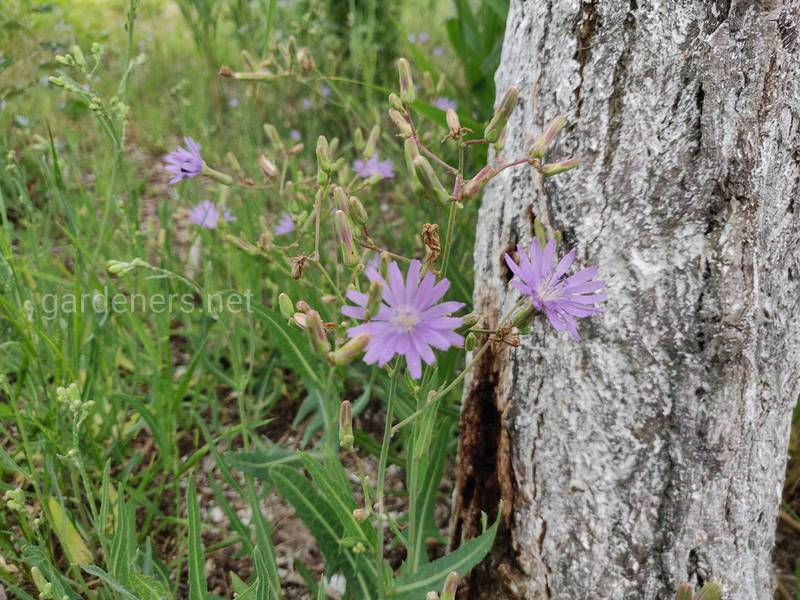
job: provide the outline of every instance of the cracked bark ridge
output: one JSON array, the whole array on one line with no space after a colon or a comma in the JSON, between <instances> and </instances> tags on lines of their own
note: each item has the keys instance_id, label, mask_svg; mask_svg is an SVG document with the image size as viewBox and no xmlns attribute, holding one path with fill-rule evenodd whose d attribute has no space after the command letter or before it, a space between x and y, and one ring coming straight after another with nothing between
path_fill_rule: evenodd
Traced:
<instances>
[{"instance_id":1,"label":"cracked bark ridge","mask_svg":"<svg viewBox=\"0 0 800 600\"><path fill-rule=\"evenodd\" d=\"M578 346L539 320L518 349L497 349L485 358L465 384L452 530L452 546L479 533L481 509L492 515L501 497L506 501L505 528L490 556L467 578L460 597L502 599L669 599L680 581L720 580L727 600L768 600L773 588L771 556L792 408L800 390L800 256L800 60L796 25L800 19L800 0L649 0L512 0L501 66L496 77L499 93L512 83L522 90L504 154L510 159L521 155L548 121L561 112L573 118L552 158L579 155L581 168L538 185L531 171L507 170L487 187L480 214L476 250L475 307L489 317L507 310L515 300L501 256L510 246L531 241L531 211L563 231L566 248L577 245L579 265L599 264L610 296L604 315L580 323L584 341Z\"/></svg>"}]
</instances>

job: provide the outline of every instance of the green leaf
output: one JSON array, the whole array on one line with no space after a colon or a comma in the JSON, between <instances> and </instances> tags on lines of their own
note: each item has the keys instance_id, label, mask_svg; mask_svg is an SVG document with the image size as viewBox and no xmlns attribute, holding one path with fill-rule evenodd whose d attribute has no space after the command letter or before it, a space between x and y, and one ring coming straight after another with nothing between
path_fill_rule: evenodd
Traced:
<instances>
[{"instance_id":1,"label":"green leaf","mask_svg":"<svg viewBox=\"0 0 800 600\"><path fill-rule=\"evenodd\" d=\"M118 598L123 598L127 600L141 600L141 599L103 570L95 565L83 566L83 570L91 575L96 577L116 593Z\"/></svg>"},{"instance_id":2,"label":"green leaf","mask_svg":"<svg viewBox=\"0 0 800 600\"><path fill-rule=\"evenodd\" d=\"M66 512L57 499L53 497L48 497L48 511L51 518L51 525L59 540L70 563L84 567L92 562L92 554L91 552L70 519Z\"/></svg>"},{"instance_id":3,"label":"green leaf","mask_svg":"<svg viewBox=\"0 0 800 600\"><path fill-rule=\"evenodd\" d=\"M133 515L130 509L126 506L123 489L118 491L117 514L108 567L109 567L111 576L123 586L127 586L129 582L130 568L133 561L135 550L135 534L133 530Z\"/></svg>"},{"instance_id":4,"label":"green leaf","mask_svg":"<svg viewBox=\"0 0 800 600\"><path fill-rule=\"evenodd\" d=\"M258 560L256 564L256 573L262 582L260 585L266 589L271 590L271 597L282 598L280 580L274 547L272 541L272 531L270 525L261 512L261 507L252 480L248 480L247 484L248 496L256 532L256 546L254 552L258 552Z\"/></svg>"},{"instance_id":5,"label":"green leaf","mask_svg":"<svg viewBox=\"0 0 800 600\"><path fill-rule=\"evenodd\" d=\"M462 575L466 574L486 556L494 541L502 512L502 504L498 509L498 516L493 525L479 536L469 541L451 553L418 569L415 573L398 577L394 582L387 597L393 600L417 600L424 597L428 591L441 589L447 576L450 572L455 571Z\"/></svg>"},{"instance_id":6,"label":"green leaf","mask_svg":"<svg viewBox=\"0 0 800 600\"><path fill-rule=\"evenodd\" d=\"M282 464L288 465L293 464L297 464L301 461L296 451L284 449L268 441L268 446L266 449L249 452L241 452L230 454L226 456L231 466L245 473L250 474L266 482L270 482L270 469L274 466Z\"/></svg>"},{"instance_id":7,"label":"green leaf","mask_svg":"<svg viewBox=\"0 0 800 600\"><path fill-rule=\"evenodd\" d=\"M199 513L199 508L194 477L192 476L189 481L186 497L188 516L188 547L189 561L188 565L189 575L189 600L207 600L208 596L207 585L204 572L204 551L201 536L201 523Z\"/></svg>"},{"instance_id":8,"label":"green leaf","mask_svg":"<svg viewBox=\"0 0 800 600\"><path fill-rule=\"evenodd\" d=\"M139 597L143 600L165 600L172 597L166 586L160 581L150 576L142 574L134 570L130 572L130 582L131 586Z\"/></svg>"},{"instance_id":9,"label":"green leaf","mask_svg":"<svg viewBox=\"0 0 800 600\"><path fill-rule=\"evenodd\" d=\"M362 554L355 554L341 546L342 528L335 510L323 495L304 477L291 467L277 466L271 469L271 477L280 494L293 506L299 516L314 536L326 560L326 568L333 571L340 569L344 572L348 585L348 590L359 598L365 600L371 599L377 586L374 568L369 560Z\"/></svg>"}]
</instances>

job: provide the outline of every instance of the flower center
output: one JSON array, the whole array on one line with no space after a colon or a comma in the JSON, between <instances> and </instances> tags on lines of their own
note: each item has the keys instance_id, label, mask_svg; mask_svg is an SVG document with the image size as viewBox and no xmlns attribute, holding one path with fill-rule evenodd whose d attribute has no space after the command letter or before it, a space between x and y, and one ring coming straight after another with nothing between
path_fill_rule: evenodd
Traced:
<instances>
[{"instance_id":1,"label":"flower center","mask_svg":"<svg viewBox=\"0 0 800 600\"><path fill-rule=\"evenodd\" d=\"M541 302L544 302L561 299L561 292L560 286L557 281L553 286L550 278L548 278L538 286L537 293Z\"/></svg>"},{"instance_id":2,"label":"flower center","mask_svg":"<svg viewBox=\"0 0 800 600\"><path fill-rule=\"evenodd\" d=\"M403 307L397 309L394 314L389 320L392 327L399 333L411 333L416 326L419 320L419 313L414 309L410 307Z\"/></svg>"}]
</instances>

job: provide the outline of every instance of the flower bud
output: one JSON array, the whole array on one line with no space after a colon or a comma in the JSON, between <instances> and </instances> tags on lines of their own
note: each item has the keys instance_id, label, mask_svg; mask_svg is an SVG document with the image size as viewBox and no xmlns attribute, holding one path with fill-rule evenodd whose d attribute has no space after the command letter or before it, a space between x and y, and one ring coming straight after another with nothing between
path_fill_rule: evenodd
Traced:
<instances>
[{"instance_id":1,"label":"flower bud","mask_svg":"<svg viewBox=\"0 0 800 600\"><path fill-rule=\"evenodd\" d=\"M548 177L568 171L577 167L580 163L580 159L576 158L572 158L561 162L544 164L541 169L541 173L544 177Z\"/></svg>"},{"instance_id":2,"label":"flower bud","mask_svg":"<svg viewBox=\"0 0 800 600\"><path fill-rule=\"evenodd\" d=\"M305 314L300 312L296 312L292 317L290 322L295 325L301 329L305 330L307 327L307 319Z\"/></svg>"},{"instance_id":3,"label":"flower bud","mask_svg":"<svg viewBox=\"0 0 800 600\"><path fill-rule=\"evenodd\" d=\"M493 148L496 154L500 154L505 146L507 140L508 134L508 125L502 131L497 141L493 143Z\"/></svg>"},{"instance_id":4,"label":"flower bud","mask_svg":"<svg viewBox=\"0 0 800 600\"><path fill-rule=\"evenodd\" d=\"M435 91L435 84L432 75L428 70L423 73L423 87L428 94L433 94Z\"/></svg>"},{"instance_id":5,"label":"flower bud","mask_svg":"<svg viewBox=\"0 0 800 600\"><path fill-rule=\"evenodd\" d=\"M459 118L455 110L451 108L449 108L446 113L446 121L449 131L450 135L455 138L460 136L461 132L461 126Z\"/></svg>"},{"instance_id":6,"label":"flower bud","mask_svg":"<svg viewBox=\"0 0 800 600\"><path fill-rule=\"evenodd\" d=\"M311 308L309 304L304 300L299 300L295 305L296 310L302 313L305 313L312 309Z\"/></svg>"},{"instance_id":7,"label":"flower bud","mask_svg":"<svg viewBox=\"0 0 800 600\"><path fill-rule=\"evenodd\" d=\"M320 135L317 142L316 149L316 155L318 164L321 171L327 173L331 171L332 164L330 156L329 145L327 138L322 135Z\"/></svg>"},{"instance_id":8,"label":"flower bud","mask_svg":"<svg viewBox=\"0 0 800 600\"><path fill-rule=\"evenodd\" d=\"M72 54L74 58L76 65L82 68L86 67L86 63L84 55L79 45L74 45L72 49Z\"/></svg>"},{"instance_id":9,"label":"flower bud","mask_svg":"<svg viewBox=\"0 0 800 600\"><path fill-rule=\"evenodd\" d=\"M441 600L455 600L455 595L457 590L459 579L459 574L453 570L447 577L445 581L442 593L440 597Z\"/></svg>"},{"instance_id":10,"label":"flower bud","mask_svg":"<svg viewBox=\"0 0 800 600\"><path fill-rule=\"evenodd\" d=\"M389 98L388 96L390 106L394 109L403 112L404 108L402 101L398 95L394 93L390 93Z\"/></svg>"},{"instance_id":11,"label":"flower bud","mask_svg":"<svg viewBox=\"0 0 800 600\"><path fill-rule=\"evenodd\" d=\"M397 128L401 138L406 139L414 135L410 125L400 112L394 109L391 109L387 112L390 118Z\"/></svg>"},{"instance_id":12,"label":"flower bud","mask_svg":"<svg viewBox=\"0 0 800 600\"><path fill-rule=\"evenodd\" d=\"M470 180L465 183L462 188L462 197L469 198L475 196L481 191L484 186L495 174L494 170L491 166L486 165Z\"/></svg>"},{"instance_id":13,"label":"flower bud","mask_svg":"<svg viewBox=\"0 0 800 600\"><path fill-rule=\"evenodd\" d=\"M359 152L363 150L365 143L362 130L360 128L356 128L353 138L355 147Z\"/></svg>"},{"instance_id":14,"label":"flower bud","mask_svg":"<svg viewBox=\"0 0 800 600\"><path fill-rule=\"evenodd\" d=\"M322 356L326 356L330 349L328 339L321 319L316 310L310 310L305 315L306 331L313 351Z\"/></svg>"},{"instance_id":15,"label":"flower bud","mask_svg":"<svg viewBox=\"0 0 800 600\"><path fill-rule=\"evenodd\" d=\"M342 247L344 260L345 264L352 266L358 262L358 256L356 251L350 226L347 215L343 210L336 210L334 217L335 227Z\"/></svg>"},{"instance_id":16,"label":"flower bud","mask_svg":"<svg viewBox=\"0 0 800 600\"><path fill-rule=\"evenodd\" d=\"M283 292L279 294L278 301L280 312L282 316L286 319L291 319L295 312L291 298L287 294Z\"/></svg>"},{"instance_id":17,"label":"flower bud","mask_svg":"<svg viewBox=\"0 0 800 600\"><path fill-rule=\"evenodd\" d=\"M216 170L203 163L202 169L202 173L207 177L224 185L229 186L234 183L233 177L229 175Z\"/></svg>"},{"instance_id":18,"label":"flower bud","mask_svg":"<svg viewBox=\"0 0 800 600\"><path fill-rule=\"evenodd\" d=\"M362 508L354 509L352 513L355 520L360 523L365 521L368 515L367 509Z\"/></svg>"},{"instance_id":19,"label":"flower bud","mask_svg":"<svg viewBox=\"0 0 800 600\"><path fill-rule=\"evenodd\" d=\"M362 353L363 353L367 346L369 341L369 335L365 333L361 333L347 342L337 350L329 357L336 366L343 366L350 363Z\"/></svg>"},{"instance_id":20,"label":"flower bud","mask_svg":"<svg viewBox=\"0 0 800 600\"><path fill-rule=\"evenodd\" d=\"M474 333L470 333L465 337L464 347L467 352L473 351L477 346L477 338Z\"/></svg>"},{"instance_id":21,"label":"flower bud","mask_svg":"<svg viewBox=\"0 0 800 600\"><path fill-rule=\"evenodd\" d=\"M265 123L263 125L263 130L272 144L278 147L282 146L282 141L279 134L277 128L272 125L273 124Z\"/></svg>"},{"instance_id":22,"label":"flower bud","mask_svg":"<svg viewBox=\"0 0 800 600\"><path fill-rule=\"evenodd\" d=\"M440 600L440 598L438 593L434 591L431 591L426 594L426 599L424 600Z\"/></svg>"},{"instance_id":23,"label":"flower bud","mask_svg":"<svg viewBox=\"0 0 800 600\"><path fill-rule=\"evenodd\" d=\"M308 48L306 47L300 47L297 51L297 56L296 54L297 61L301 68L305 71L313 71L316 67L315 62Z\"/></svg>"},{"instance_id":24,"label":"flower bud","mask_svg":"<svg viewBox=\"0 0 800 600\"><path fill-rule=\"evenodd\" d=\"M334 203L337 209L346 213L349 213L349 201L346 193L344 189L340 186L334 186L333 191Z\"/></svg>"},{"instance_id":25,"label":"flower bud","mask_svg":"<svg viewBox=\"0 0 800 600\"><path fill-rule=\"evenodd\" d=\"M510 116L516 106L518 99L518 88L515 86L510 86L507 90L498 108L484 131L484 139L491 143L496 142L500 137L508 122Z\"/></svg>"},{"instance_id":26,"label":"flower bud","mask_svg":"<svg viewBox=\"0 0 800 600\"><path fill-rule=\"evenodd\" d=\"M535 215L533 225L533 232L535 237L539 243L543 249L547 243L547 236L544 225L540 217L536 216Z\"/></svg>"},{"instance_id":27,"label":"flower bud","mask_svg":"<svg viewBox=\"0 0 800 600\"><path fill-rule=\"evenodd\" d=\"M278 170L275 164L266 157L266 156L262 154L257 157L257 164L266 178L271 179L275 178L278 174Z\"/></svg>"},{"instance_id":28,"label":"flower bud","mask_svg":"<svg viewBox=\"0 0 800 600\"><path fill-rule=\"evenodd\" d=\"M383 294L383 285L380 280L375 280L370 283L370 287L368 293L367 303L365 309L365 317L367 321L377 315L382 304Z\"/></svg>"},{"instance_id":29,"label":"flower bud","mask_svg":"<svg viewBox=\"0 0 800 600\"><path fill-rule=\"evenodd\" d=\"M442 184L432 167L430 163L425 157L418 155L413 161L416 171L428 194L433 201L437 200L443 204L447 204L449 199L449 195Z\"/></svg>"},{"instance_id":30,"label":"flower bud","mask_svg":"<svg viewBox=\"0 0 800 600\"><path fill-rule=\"evenodd\" d=\"M414 179L417 180L416 170L413 162L416 157L420 156L417 145L414 139L409 138L405 140L404 147L404 155L406 166L409 172Z\"/></svg>"},{"instance_id":31,"label":"flower bud","mask_svg":"<svg viewBox=\"0 0 800 600\"><path fill-rule=\"evenodd\" d=\"M341 448L348 450L352 449L354 440L351 403L346 400L340 404L339 419L339 443Z\"/></svg>"},{"instance_id":32,"label":"flower bud","mask_svg":"<svg viewBox=\"0 0 800 600\"><path fill-rule=\"evenodd\" d=\"M370 158L375 152L380 134L380 127L376 124L371 130L366 142L365 147L363 153L364 158Z\"/></svg>"},{"instance_id":33,"label":"flower bud","mask_svg":"<svg viewBox=\"0 0 800 600\"><path fill-rule=\"evenodd\" d=\"M400 91L400 97L404 105L412 104L415 100L415 91L410 65L405 58L400 58L398 61L399 79Z\"/></svg>"},{"instance_id":34,"label":"flower bud","mask_svg":"<svg viewBox=\"0 0 800 600\"><path fill-rule=\"evenodd\" d=\"M466 331L470 329L478 323L480 318L477 313L472 312L462 317L462 325L458 329L458 331Z\"/></svg>"},{"instance_id":35,"label":"flower bud","mask_svg":"<svg viewBox=\"0 0 800 600\"><path fill-rule=\"evenodd\" d=\"M539 138L535 142L529 150L529 156L532 158L542 158L566 123L566 117L559 115L553 119Z\"/></svg>"},{"instance_id":36,"label":"flower bud","mask_svg":"<svg viewBox=\"0 0 800 600\"><path fill-rule=\"evenodd\" d=\"M359 225L362 226L366 225L368 218L366 211L362 203L357 197L354 196L349 199L349 207L350 211L349 213L354 222Z\"/></svg>"}]
</instances>

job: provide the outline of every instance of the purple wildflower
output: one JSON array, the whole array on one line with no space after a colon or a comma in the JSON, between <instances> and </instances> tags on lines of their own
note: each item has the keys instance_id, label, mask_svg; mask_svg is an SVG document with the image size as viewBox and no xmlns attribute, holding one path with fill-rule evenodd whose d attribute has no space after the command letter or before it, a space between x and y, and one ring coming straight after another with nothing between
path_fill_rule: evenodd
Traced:
<instances>
[{"instance_id":1,"label":"purple wildflower","mask_svg":"<svg viewBox=\"0 0 800 600\"><path fill-rule=\"evenodd\" d=\"M575 319L587 317L601 313L602 309L595 304L607 300L607 294L598 292L604 285L604 281L591 279L599 272L596 266L584 269L568 277L564 277L567 270L573 263L576 252L574 248L556 263L556 241L551 239L543 250L537 240L533 241L528 252L522 245L518 245L519 263L515 262L509 254L505 254L505 261L516 277L511 282L520 292L530 297L533 307L544 312L552 325L559 332L567 330L576 342L581 342Z\"/></svg>"},{"instance_id":2,"label":"purple wildflower","mask_svg":"<svg viewBox=\"0 0 800 600\"><path fill-rule=\"evenodd\" d=\"M284 213L278 222L273 231L274 235L279 236L285 235L291 233L295 227L292 219L290 213Z\"/></svg>"},{"instance_id":3,"label":"purple wildflower","mask_svg":"<svg viewBox=\"0 0 800 600\"><path fill-rule=\"evenodd\" d=\"M431 347L444 351L453 346L462 346L465 339L454 331L463 324L463 318L448 316L463 307L464 303L453 301L439 302L450 286L448 279L443 279L437 283L434 275L429 272L421 278L421 263L417 260L412 260L405 281L396 263L389 263L389 280L387 284L375 268L367 267L365 274L370 281L379 281L383 286L383 298L377 314L372 320L348 329L347 333L352 338L362 333L370 335L364 360L368 364L386 365L396 354L404 356L409 372L415 380L421 377L421 360L430 365L436 361ZM367 294L350 289L346 296L358 306L343 306L342 314L360 320L366 319Z\"/></svg>"},{"instance_id":4,"label":"purple wildflower","mask_svg":"<svg viewBox=\"0 0 800 600\"><path fill-rule=\"evenodd\" d=\"M417 40L417 38L416 34L412 33L409 33L407 37L408 41L412 44L416 44Z\"/></svg>"},{"instance_id":5,"label":"purple wildflower","mask_svg":"<svg viewBox=\"0 0 800 600\"><path fill-rule=\"evenodd\" d=\"M438 108L443 111L446 111L450 109L457 110L457 102L448 98L444 97L440 97L435 100L434 105L437 109Z\"/></svg>"},{"instance_id":6,"label":"purple wildflower","mask_svg":"<svg viewBox=\"0 0 800 600\"><path fill-rule=\"evenodd\" d=\"M320 89L320 92L322 96L326 98L330 96L331 94L331 89L326 85L322 85Z\"/></svg>"},{"instance_id":7,"label":"purple wildflower","mask_svg":"<svg viewBox=\"0 0 800 600\"><path fill-rule=\"evenodd\" d=\"M303 110L309 110L313 107L313 103L311 99L308 97L304 97L301 102Z\"/></svg>"},{"instance_id":8,"label":"purple wildflower","mask_svg":"<svg viewBox=\"0 0 800 600\"><path fill-rule=\"evenodd\" d=\"M291 129L289 133L290 136L292 140L298 141L300 140L302 136L300 131L296 129Z\"/></svg>"},{"instance_id":9,"label":"purple wildflower","mask_svg":"<svg viewBox=\"0 0 800 600\"><path fill-rule=\"evenodd\" d=\"M429 42L430 38L429 34L425 32L421 32L417 37L417 41L421 44L425 44Z\"/></svg>"},{"instance_id":10,"label":"purple wildflower","mask_svg":"<svg viewBox=\"0 0 800 600\"><path fill-rule=\"evenodd\" d=\"M190 209L189 214L189 221L194 224L204 228L212 230L217 228L220 218L220 214L215 204L208 200L204 200ZM222 216L223 220L228 222L237 220L228 209L224 209Z\"/></svg>"},{"instance_id":11,"label":"purple wildflower","mask_svg":"<svg viewBox=\"0 0 800 600\"><path fill-rule=\"evenodd\" d=\"M393 168L393 162L390 160L381 161L377 154L373 154L368 160L358 159L353 163L353 168L356 173L363 178L368 178L378 174L385 179L394 177Z\"/></svg>"},{"instance_id":12,"label":"purple wildflower","mask_svg":"<svg viewBox=\"0 0 800 600\"><path fill-rule=\"evenodd\" d=\"M169 183L173 184L185 179L193 178L201 174L203 166L203 161L200 151L200 147L192 138L188 136L184 138L185 148L180 146L166 156L164 160L166 165L165 169L174 175Z\"/></svg>"},{"instance_id":13,"label":"purple wildflower","mask_svg":"<svg viewBox=\"0 0 800 600\"><path fill-rule=\"evenodd\" d=\"M437 46L432 49L432 55L435 57L440 57L444 55L444 48L441 46Z\"/></svg>"},{"instance_id":14,"label":"purple wildflower","mask_svg":"<svg viewBox=\"0 0 800 600\"><path fill-rule=\"evenodd\" d=\"M228 105L230 108L234 108L234 109L238 107L240 103L238 98L237 97L233 97L228 101Z\"/></svg>"}]
</instances>

